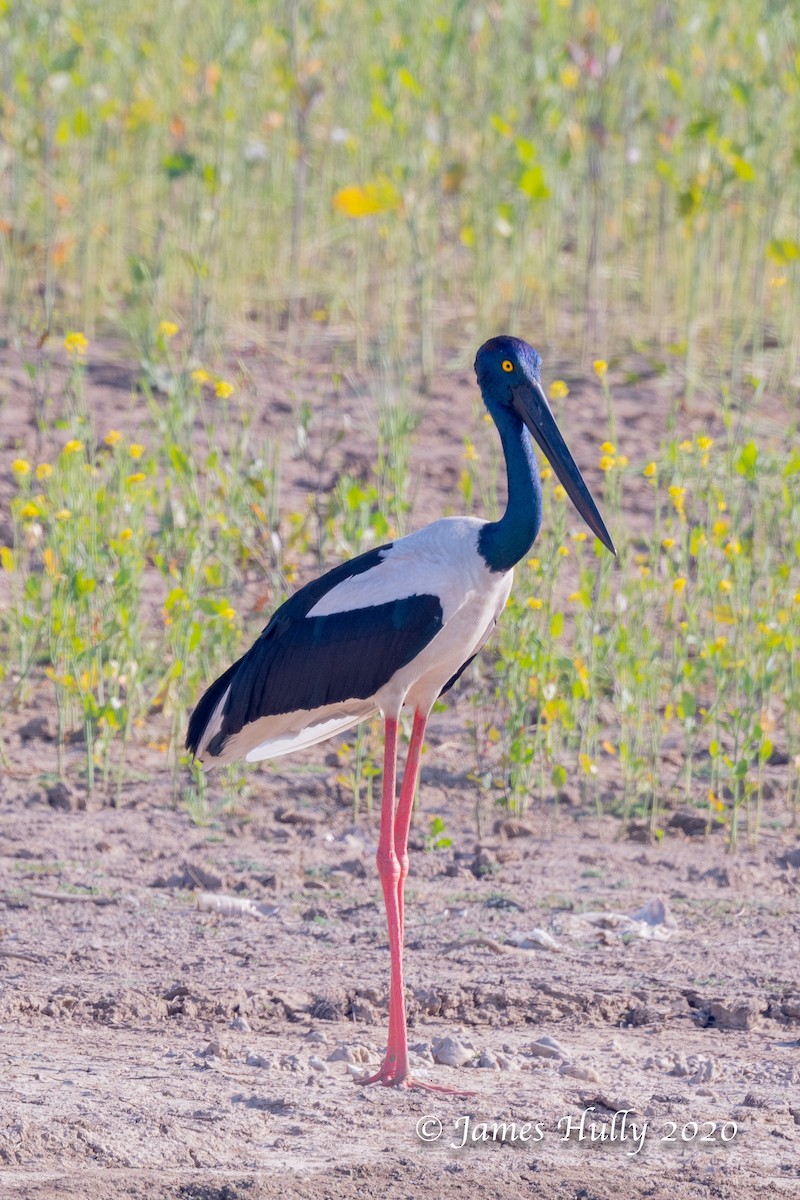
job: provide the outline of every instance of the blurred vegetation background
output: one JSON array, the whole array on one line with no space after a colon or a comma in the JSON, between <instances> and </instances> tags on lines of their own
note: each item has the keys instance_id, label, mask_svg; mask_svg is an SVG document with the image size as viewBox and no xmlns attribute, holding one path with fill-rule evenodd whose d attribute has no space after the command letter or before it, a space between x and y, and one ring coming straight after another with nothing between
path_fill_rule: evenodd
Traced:
<instances>
[{"instance_id":1,"label":"blurred vegetation background","mask_svg":"<svg viewBox=\"0 0 800 1200\"><path fill-rule=\"evenodd\" d=\"M542 331L540 341L572 346L586 361L630 347L681 361L691 390L701 368L733 383L755 364L772 385L798 384L800 248L800 14L792 0L758 3L676 0L637 6L569 0L454 0L421 6L356 0L174 0L144 8L113 0L5 0L0 6L0 228L3 323L7 330L123 329L146 343L160 318L180 313L200 344L242 325L275 331L300 318L350 329L362 360L377 341L395 362L414 360L430 376L435 346L480 342L483 331L525 323Z\"/></svg>"}]
</instances>

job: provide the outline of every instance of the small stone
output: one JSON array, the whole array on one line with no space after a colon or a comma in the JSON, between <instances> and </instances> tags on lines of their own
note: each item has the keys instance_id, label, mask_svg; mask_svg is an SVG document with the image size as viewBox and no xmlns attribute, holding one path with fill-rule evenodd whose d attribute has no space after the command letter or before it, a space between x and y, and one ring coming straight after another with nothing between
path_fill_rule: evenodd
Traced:
<instances>
[{"instance_id":1,"label":"small stone","mask_svg":"<svg viewBox=\"0 0 800 1200\"><path fill-rule=\"evenodd\" d=\"M229 1024L229 1028L235 1030L245 1032L251 1032L251 1027L246 1019L241 1016L236 1016Z\"/></svg>"},{"instance_id":2,"label":"small stone","mask_svg":"<svg viewBox=\"0 0 800 1200\"><path fill-rule=\"evenodd\" d=\"M228 1057L227 1052L219 1038L210 1040L203 1050L197 1053L199 1057L214 1058Z\"/></svg>"},{"instance_id":3,"label":"small stone","mask_svg":"<svg viewBox=\"0 0 800 1200\"><path fill-rule=\"evenodd\" d=\"M324 1045L328 1045L328 1038L324 1031L315 1029L311 1029L306 1035L306 1041L316 1044Z\"/></svg>"},{"instance_id":4,"label":"small stone","mask_svg":"<svg viewBox=\"0 0 800 1200\"><path fill-rule=\"evenodd\" d=\"M258 1053L251 1051L246 1058L246 1065L269 1070L272 1066L272 1060Z\"/></svg>"},{"instance_id":5,"label":"small stone","mask_svg":"<svg viewBox=\"0 0 800 1200\"><path fill-rule=\"evenodd\" d=\"M327 1062L343 1061L349 1065L369 1065L375 1061L375 1057L372 1051L363 1044L356 1043L354 1044L340 1044L328 1057Z\"/></svg>"},{"instance_id":6,"label":"small stone","mask_svg":"<svg viewBox=\"0 0 800 1200\"><path fill-rule=\"evenodd\" d=\"M569 1054L557 1040L547 1035L541 1037L527 1047L527 1053L537 1057L569 1059Z\"/></svg>"},{"instance_id":7,"label":"small stone","mask_svg":"<svg viewBox=\"0 0 800 1200\"><path fill-rule=\"evenodd\" d=\"M496 1061L501 1071L519 1070L519 1064L515 1057L499 1051L496 1055Z\"/></svg>"},{"instance_id":8,"label":"small stone","mask_svg":"<svg viewBox=\"0 0 800 1200\"><path fill-rule=\"evenodd\" d=\"M489 1048L483 1048L480 1053L479 1057L473 1065L479 1069L489 1069L500 1070L498 1060Z\"/></svg>"},{"instance_id":9,"label":"small stone","mask_svg":"<svg viewBox=\"0 0 800 1200\"><path fill-rule=\"evenodd\" d=\"M323 1073L327 1073L328 1069L327 1064L318 1056L312 1054L309 1058L309 1065L316 1071Z\"/></svg>"},{"instance_id":10,"label":"small stone","mask_svg":"<svg viewBox=\"0 0 800 1200\"><path fill-rule=\"evenodd\" d=\"M563 1063L559 1070L560 1075L567 1076L589 1082L600 1083L600 1077L598 1073L594 1068L577 1066L567 1063Z\"/></svg>"},{"instance_id":11,"label":"small stone","mask_svg":"<svg viewBox=\"0 0 800 1200\"><path fill-rule=\"evenodd\" d=\"M455 1038L447 1036L443 1038L433 1038L433 1055L435 1063L458 1068L465 1065L475 1057L475 1048Z\"/></svg>"}]
</instances>

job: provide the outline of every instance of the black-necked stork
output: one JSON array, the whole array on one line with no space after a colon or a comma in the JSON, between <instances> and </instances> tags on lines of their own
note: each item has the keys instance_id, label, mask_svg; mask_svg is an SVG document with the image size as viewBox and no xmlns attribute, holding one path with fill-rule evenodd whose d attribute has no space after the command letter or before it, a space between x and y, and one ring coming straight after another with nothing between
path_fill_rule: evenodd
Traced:
<instances>
[{"instance_id":1,"label":"black-necked stork","mask_svg":"<svg viewBox=\"0 0 800 1200\"><path fill-rule=\"evenodd\" d=\"M524 341L503 335L487 341L478 352L474 366L484 402L500 433L507 467L508 499L504 515L492 523L472 517L449 517L350 560L304 586L278 609L251 649L210 686L191 715L186 746L206 767L242 758L253 763L318 743L380 712L386 724L381 816L377 863L385 901L391 960L388 1048L381 1070L360 1082L450 1090L413 1078L409 1069L402 961L405 880L408 872L407 844L426 721L436 698L451 686L488 639L510 594L514 565L528 553L541 525L542 491L530 435L535 438L580 514L603 544L616 553L607 529L557 426L540 382L540 355ZM413 725L400 794L396 801L397 724L403 706L413 711Z\"/></svg>"}]
</instances>

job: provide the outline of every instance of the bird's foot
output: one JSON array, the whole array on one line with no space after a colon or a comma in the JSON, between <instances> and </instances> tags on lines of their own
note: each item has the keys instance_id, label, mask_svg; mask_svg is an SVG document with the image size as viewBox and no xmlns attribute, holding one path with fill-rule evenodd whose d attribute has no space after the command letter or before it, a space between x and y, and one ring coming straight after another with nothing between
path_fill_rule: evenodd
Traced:
<instances>
[{"instance_id":1,"label":"bird's foot","mask_svg":"<svg viewBox=\"0 0 800 1200\"><path fill-rule=\"evenodd\" d=\"M365 1086L377 1083L384 1085L408 1090L415 1089L457 1096L466 1097L475 1096L475 1092L451 1087L422 1080L412 1075L408 1070L402 1071L390 1064L384 1063L375 1074L356 1080L359 1085Z\"/></svg>"}]
</instances>

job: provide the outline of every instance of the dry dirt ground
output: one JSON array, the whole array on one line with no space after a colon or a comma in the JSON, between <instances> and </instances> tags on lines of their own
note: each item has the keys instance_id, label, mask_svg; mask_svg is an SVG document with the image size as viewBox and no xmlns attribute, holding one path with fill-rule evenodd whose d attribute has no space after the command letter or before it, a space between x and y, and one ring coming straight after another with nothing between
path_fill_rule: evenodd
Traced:
<instances>
[{"instance_id":1,"label":"dry dirt ground","mask_svg":"<svg viewBox=\"0 0 800 1200\"><path fill-rule=\"evenodd\" d=\"M56 753L51 742L15 731L34 715L48 717L43 698L35 710L8 714L3 734L10 765L0 776L0 1196L15 1200L267 1200L300 1197L536 1196L580 1200L797 1195L800 1188L800 994L797 967L800 842L767 817L759 846L727 855L721 833L692 837L690 822L655 846L625 839L619 823L569 806L554 816L534 806L523 824L500 823L477 842L461 702L433 718L422 776L422 815L413 829L407 927L407 990L417 1075L472 1092L463 1097L359 1087L354 1078L381 1061L387 1021L388 953L374 860L378 814L353 815L325 762L329 749L268 765L256 776L249 811L199 828L171 798L157 754L142 750L117 808L85 802L73 778L69 792L46 792ZM447 420L453 404L444 390L429 403L427 437L417 439L418 495L434 510L460 469L462 447ZM126 370L110 348L89 393L99 421L130 429L137 419ZM0 418L4 450L30 447L33 436L20 365L8 359ZM290 438L294 415L274 397L294 382L272 361L255 380L264 431ZM658 404L641 404L641 390L620 397L617 418L642 458L661 433ZM586 402L568 420L576 458L595 459L599 412ZM289 506L310 487L307 459L287 468L283 482ZM440 815L453 845L431 851L424 836L430 814ZM370 443L354 438L326 464L333 478L346 452L369 462ZM468 374L454 386L470 411ZM694 413L686 427L707 426L709 414Z\"/></svg>"}]
</instances>

